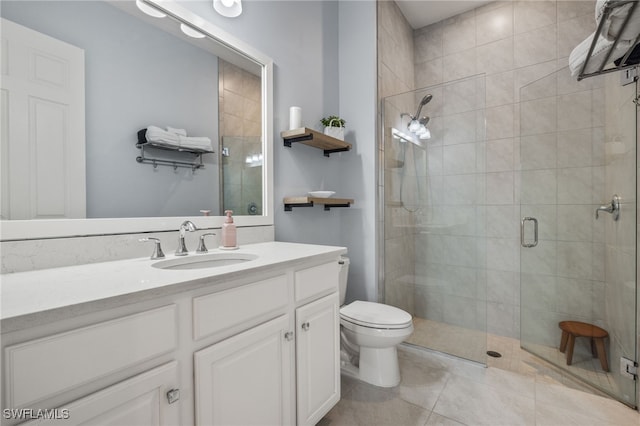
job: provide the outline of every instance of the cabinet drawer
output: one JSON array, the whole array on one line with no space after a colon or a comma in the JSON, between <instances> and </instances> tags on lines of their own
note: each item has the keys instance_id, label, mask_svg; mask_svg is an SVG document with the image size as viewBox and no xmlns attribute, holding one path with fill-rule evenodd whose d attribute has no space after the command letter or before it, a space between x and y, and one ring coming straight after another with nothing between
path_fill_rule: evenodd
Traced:
<instances>
[{"instance_id":1,"label":"cabinet drawer","mask_svg":"<svg viewBox=\"0 0 640 426\"><path fill-rule=\"evenodd\" d=\"M176 304L164 307L27 342L5 348L6 362L7 406L13 408L24 407L57 394L140 363L175 349L177 344L177 331Z\"/></svg>"},{"instance_id":2,"label":"cabinet drawer","mask_svg":"<svg viewBox=\"0 0 640 426\"><path fill-rule=\"evenodd\" d=\"M339 265L337 261L297 271L295 274L295 301L298 302L312 297L318 295L326 294L338 290L339 284Z\"/></svg>"},{"instance_id":3,"label":"cabinet drawer","mask_svg":"<svg viewBox=\"0 0 640 426\"><path fill-rule=\"evenodd\" d=\"M286 274L273 278L241 286L209 295L194 298L193 303L194 339L198 340L206 336L211 335L241 324L246 323L248 327L256 324L251 322L271 312L275 312L285 308L288 302L288 290Z\"/></svg>"},{"instance_id":4,"label":"cabinet drawer","mask_svg":"<svg viewBox=\"0 0 640 426\"><path fill-rule=\"evenodd\" d=\"M178 387L178 363L174 361L133 377L65 405L54 411L58 418L34 420L22 425L26 426L45 425L59 426L76 425L139 425L152 426L175 425L180 424L179 416L180 404L176 402L170 404L167 399L167 391Z\"/></svg>"}]
</instances>

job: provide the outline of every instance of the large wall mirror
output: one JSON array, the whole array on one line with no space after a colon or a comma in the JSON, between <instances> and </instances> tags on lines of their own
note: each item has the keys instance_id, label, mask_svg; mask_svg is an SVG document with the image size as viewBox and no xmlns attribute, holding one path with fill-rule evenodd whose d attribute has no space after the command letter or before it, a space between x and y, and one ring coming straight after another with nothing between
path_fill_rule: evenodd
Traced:
<instances>
[{"instance_id":1,"label":"large wall mirror","mask_svg":"<svg viewBox=\"0 0 640 426\"><path fill-rule=\"evenodd\" d=\"M175 230L182 219L193 219L200 228L221 226L224 210L233 210L239 226L273 225L272 130L272 60L175 2L150 0L84 1L53 0L41 1L2 1L1 100L2 136L1 193L2 241L9 240Z\"/></svg>"}]
</instances>

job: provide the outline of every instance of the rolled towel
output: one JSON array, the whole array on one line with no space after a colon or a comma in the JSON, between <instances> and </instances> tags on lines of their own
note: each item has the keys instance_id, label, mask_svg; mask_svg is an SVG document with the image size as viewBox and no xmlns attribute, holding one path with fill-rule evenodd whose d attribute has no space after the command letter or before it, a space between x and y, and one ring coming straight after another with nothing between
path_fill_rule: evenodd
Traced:
<instances>
[{"instance_id":1,"label":"rolled towel","mask_svg":"<svg viewBox=\"0 0 640 426\"><path fill-rule=\"evenodd\" d=\"M612 41L618 38L626 41L633 42L640 32L640 6L636 5L635 9L631 12L633 3L620 4L625 0L597 0L595 9L596 21L599 24L604 17L604 13L607 7L610 7L610 12L605 21L602 28L601 35L608 40ZM622 32L622 27L629 13L631 13L629 21Z\"/></svg>"},{"instance_id":2,"label":"rolled towel","mask_svg":"<svg viewBox=\"0 0 640 426\"><path fill-rule=\"evenodd\" d=\"M574 48L569 57L569 65L572 76L578 76L587 58L592 41L596 34L593 33ZM584 72L587 74L597 72L605 59L614 42L600 36L597 41L594 49ZM609 62L612 62L625 54L632 46L632 42L624 40L619 40L615 49L609 57Z\"/></svg>"}]
</instances>

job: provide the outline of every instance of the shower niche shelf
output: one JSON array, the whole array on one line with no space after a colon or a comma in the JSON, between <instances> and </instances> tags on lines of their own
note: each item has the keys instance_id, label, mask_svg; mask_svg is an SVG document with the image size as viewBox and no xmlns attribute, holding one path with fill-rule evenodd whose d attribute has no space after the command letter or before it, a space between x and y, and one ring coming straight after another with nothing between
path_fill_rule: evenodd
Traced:
<instances>
[{"instance_id":1,"label":"shower niche shelf","mask_svg":"<svg viewBox=\"0 0 640 426\"><path fill-rule=\"evenodd\" d=\"M350 207L354 203L354 199L328 198L310 197L304 196L306 197L287 197L283 199L284 207L284 211L292 211L293 207L312 207L317 204L320 205L324 205L324 210L328 212L331 208L344 207Z\"/></svg>"},{"instance_id":2,"label":"shower niche shelf","mask_svg":"<svg viewBox=\"0 0 640 426\"><path fill-rule=\"evenodd\" d=\"M297 142L323 150L325 157L329 157L331 153L350 151L352 147L351 144L324 134L309 128L304 127L301 128L283 131L281 133L285 146L290 148L292 144Z\"/></svg>"}]
</instances>

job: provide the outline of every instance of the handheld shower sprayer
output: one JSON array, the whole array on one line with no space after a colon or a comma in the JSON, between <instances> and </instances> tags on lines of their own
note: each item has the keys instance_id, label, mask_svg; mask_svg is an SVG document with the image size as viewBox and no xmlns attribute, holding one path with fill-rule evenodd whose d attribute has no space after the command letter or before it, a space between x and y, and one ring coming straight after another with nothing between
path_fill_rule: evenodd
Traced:
<instances>
[{"instance_id":1,"label":"handheld shower sprayer","mask_svg":"<svg viewBox=\"0 0 640 426\"><path fill-rule=\"evenodd\" d=\"M401 113L401 117L407 116L410 118L410 122L408 123L407 127L409 131L414 133L422 139L428 139L431 137L430 132L426 127L426 126L431 119L427 116L420 118L420 114L423 106L430 102L434 96L430 94L428 94L423 97L418 105L417 110L415 116L408 113Z\"/></svg>"},{"instance_id":2,"label":"handheld shower sprayer","mask_svg":"<svg viewBox=\"0 0 640 426\"><path fill-rule=\"evenodd\" d=\"M431 94L428 94L423 97L418 106L416 113L413 117L413 119L419 118L422 107L431 101L433 97Z\"/></svg>"}]
</instances>

